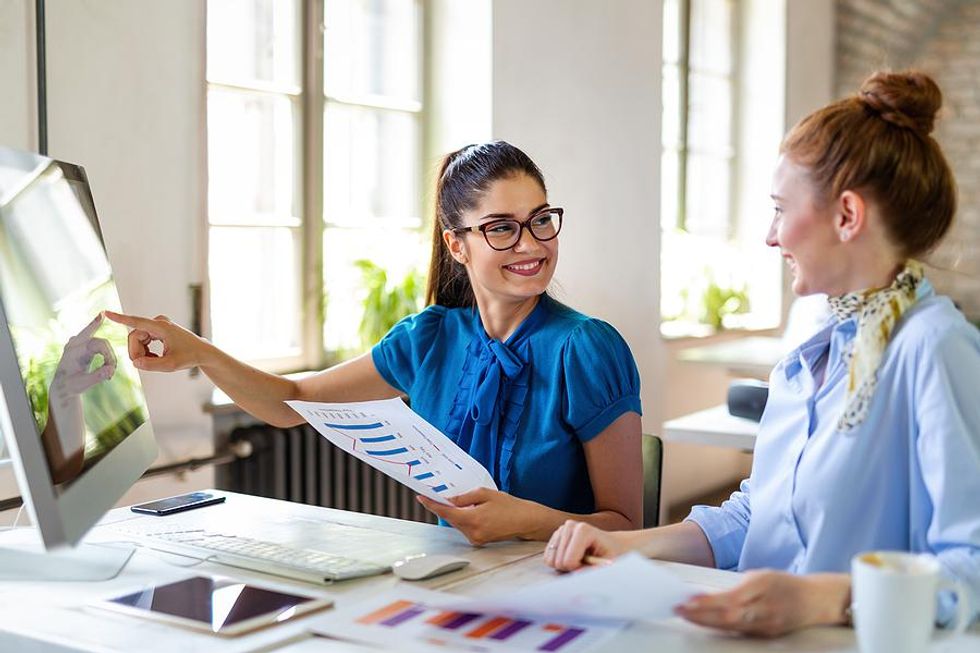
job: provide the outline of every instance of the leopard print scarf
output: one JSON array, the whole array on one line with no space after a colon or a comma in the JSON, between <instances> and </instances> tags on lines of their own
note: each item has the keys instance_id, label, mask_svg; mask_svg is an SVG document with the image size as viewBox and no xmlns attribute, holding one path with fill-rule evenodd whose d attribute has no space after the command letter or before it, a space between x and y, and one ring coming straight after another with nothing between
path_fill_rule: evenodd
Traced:
<instances>
[{"instance_id":1,"label":"leopard print scarf","mask_svg":"<svg viewBox=\"0 0 980 653\"><path fill-rule=\"evenodd\" d=\"M923 278L922 265L917 261L909 260L890 286L878 289L869 289L829 298L830 308L838 320L843 321L857 315L857 334L843 353L849 372L845 407L837 426L840 431L850 431L863 422L868 413L872 396L876 387L878 369L895 325L901 317L916 301L918 287Z\"/></svg>"}]
</instances>

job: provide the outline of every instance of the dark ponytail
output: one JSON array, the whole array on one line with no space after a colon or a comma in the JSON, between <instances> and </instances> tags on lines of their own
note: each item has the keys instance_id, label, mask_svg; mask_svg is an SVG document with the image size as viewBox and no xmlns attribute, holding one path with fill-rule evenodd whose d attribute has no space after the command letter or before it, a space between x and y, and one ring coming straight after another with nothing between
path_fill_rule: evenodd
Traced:
<instances>
[{"instance_id":1,"label":"dark ponytail","mask_svg":"<svg viewBox=\"0 0 980 653\"><path fill-rule=\"evenodd\" d=\"M466 269L452 257L443 239L443 230L463 227L462 212L476 208L480 197L494 181L524 173L540 184L542 190L546 190L542 172L523 151L504 141L493 141L488 143L469 145L447 155L443 160L436 185L435 212L433 223L432 247L425 303L442 305L449 308L474 306L475 300Z\"/></svg>"}]
</instances>

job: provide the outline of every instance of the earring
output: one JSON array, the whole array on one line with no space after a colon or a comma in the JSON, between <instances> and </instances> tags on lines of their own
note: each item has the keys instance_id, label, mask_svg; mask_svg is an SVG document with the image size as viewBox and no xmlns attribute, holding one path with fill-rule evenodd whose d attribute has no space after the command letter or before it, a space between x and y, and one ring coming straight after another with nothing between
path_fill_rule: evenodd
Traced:
<instances>
[{"instance_id":1,"label":"earring","mask_svg":"<svg viewBox=\"0 0 980 653\"><path fill-rule=\"evenodd\" d=\"M843 231L840 236L842 241L848 241L850 237L850 233L846 231Z\"/></svg>"}]
</instances>

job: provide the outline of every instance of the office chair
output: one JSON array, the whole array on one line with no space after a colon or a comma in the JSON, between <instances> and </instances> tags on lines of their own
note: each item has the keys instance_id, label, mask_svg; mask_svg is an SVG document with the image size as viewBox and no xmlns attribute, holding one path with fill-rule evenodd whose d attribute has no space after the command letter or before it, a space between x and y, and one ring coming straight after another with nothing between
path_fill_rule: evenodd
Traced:
<instances>
[{"instance_id":1,"label":"office chair","mask_svg":"<svg viewBox=\"0 0 980 653\"><path fill-rule=\"evenodd\" d=\"M662 472L663 446L661 438L650 434L642 434L643 489L643 528L649 528L659 525L660 499Z\"/></svg>"}]
</instances>

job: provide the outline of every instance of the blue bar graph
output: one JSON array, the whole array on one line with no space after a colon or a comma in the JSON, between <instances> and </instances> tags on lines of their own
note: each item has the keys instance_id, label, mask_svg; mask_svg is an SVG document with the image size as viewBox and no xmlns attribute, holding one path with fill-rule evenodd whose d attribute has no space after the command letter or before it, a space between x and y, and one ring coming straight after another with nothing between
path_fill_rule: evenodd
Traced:
<instances>
[{"instance_id":1,"label":"blue bar graph","mask_svg":"<svg viewBox=\"0 0 980 653\"><path fill-rule=\"evenodd\" d=\"M447 486L443 484L441 485L435 486L431 489L436 492L441 492L446 490Z\"/></svg>"},{"instance_id":2,"label":"blue bar graph","mask_svg":"<svg viewBox=\"0 0 980 653\"><path fill-rule=\"evenodd\" d=\"M337 424L324 422L325 426L340 430L368 430L382 427L383 423L361 424Z\"/></svg>"},{"instance_id":3,"label":"blue bar graph","mask_svg":"<svg viewBox=\"0 0 980 653\"><path fill-rule=\"evenodd\" d=\"M397 439L395 435L383 435L385 436L363 437L359 438L362 442L369 443L375 443L389 441Z\"/></svg>"},{"instance_id":4,"label":"blue bar graph","mask_svg":"<svg viewBox=\"0 0 980 653\"><path fill-rule=\"evenodd\" d=\"M399 448L383 450L365 450L365 454L376 456L385 456L396 455L408 452L408 449L404 447L399 447Z\"/></svg>"},{"instance_id":5,"label":"blue bar graph","mask_svg":"<svg viewBox=\"0 0 980 653\"><path fill-rule=\"evenodd\" d=\"M431 472L426 472L413 477L417 480L425 480L425 479L433 477L435 475Z\"/></svg>"}]
</instances>

